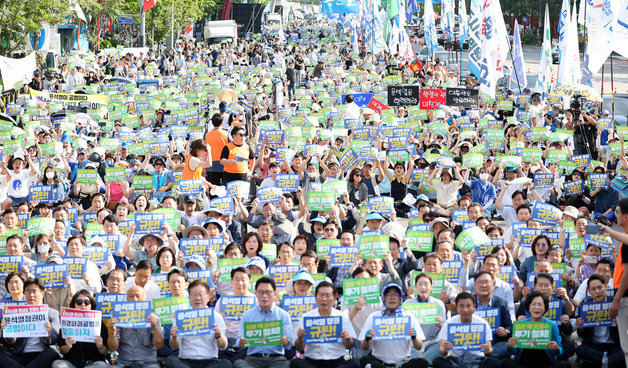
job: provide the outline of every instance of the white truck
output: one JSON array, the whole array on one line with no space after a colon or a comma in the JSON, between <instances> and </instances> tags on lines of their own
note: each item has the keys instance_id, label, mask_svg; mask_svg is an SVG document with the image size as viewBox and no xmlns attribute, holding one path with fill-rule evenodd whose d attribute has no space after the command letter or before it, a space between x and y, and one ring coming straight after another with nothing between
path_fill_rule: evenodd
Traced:
<instances>
[{"instance_id":1,"label":"white truck","mask_svg":"<svg viewBox=\"0 0 628 368\"><path fill-rule=\"evenodd\" d=\"M233 42L235 45L237 42L237 23L233 20L221 20L219 21L212 21L206 22L204 29L204 41L206 45L221 43L222 41Z\"/></svg>"},{"instance_id":2,"label":"white truck","mask_svg":"<svg viewBox=\"0 0 628 368\"><path fill-rule=\"evenodd\" d=\"M268 13L267 15L266 13L265 24L265 28L269 34L276 34L282 27L282 15L279 13Z\"/></svg>"}]
</instances>

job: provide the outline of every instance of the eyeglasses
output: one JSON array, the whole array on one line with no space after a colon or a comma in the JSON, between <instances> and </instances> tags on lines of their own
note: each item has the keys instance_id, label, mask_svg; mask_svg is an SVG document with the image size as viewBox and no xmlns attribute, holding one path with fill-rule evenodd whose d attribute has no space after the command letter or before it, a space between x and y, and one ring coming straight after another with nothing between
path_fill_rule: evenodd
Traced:
<instances>
[{"instance_id":1,"label":"eyeglasses","mask_svg":"<svg viewBox=\"0 0 628 368\"><path fill-rule=\"evenodd\" d=\"M247 134L242 133L238 133L238 134L235 135L237 136L241 136L243 137Z\"/></svg>"},{"instance_id":2,"label":"eyeglasses","mask_svg":"<svg viewBox=\"0 0 628 368\"><path fill-rule=\"evenodd\" d=\"M325 227L324 232L328 232L330 233L336 230L334 229L336 228L326 228Z\"/></svg>"},{"instance_id":3,"label":"eyeglasses","mask_svg":"<svg viewBox=\"0 0 628 368\"><path fill-rule=\"evenodd\" d=\"M77 306L81 306L85 305L86 306L91 305L91 301L88 299L77 299L75 303L76 303Z\"/></svg>"},{"instance_id":4,"label":"eyeglasses","mask_svg":"<svg viewBox=\"0 0 628 368\"><path fill-rule=\"evenodd\" d=\"M388 292L383 295L386 297L394 296L399 297L401 296L400 293L396 292Z\"/></svg>"},{"instance_id":5,"label":"eyeglasses","mask_svg":"<svg viewBox=\"0 0 628 368\"><path fill-rule=\"evenodd\" d=\"M363 177L363 174L356 174L353 176L358 177Z\"/></svg>"},{"instance_id":6,"label":"eyeglasses","mask_svg":"<svg viewBox=\"0 0 628 368\"><path fill-rule=\"evenodd\" d=\"M273 291L256 291L256 294L263 295L271 295L275 292Z\"/></svg>"}]
</instances>

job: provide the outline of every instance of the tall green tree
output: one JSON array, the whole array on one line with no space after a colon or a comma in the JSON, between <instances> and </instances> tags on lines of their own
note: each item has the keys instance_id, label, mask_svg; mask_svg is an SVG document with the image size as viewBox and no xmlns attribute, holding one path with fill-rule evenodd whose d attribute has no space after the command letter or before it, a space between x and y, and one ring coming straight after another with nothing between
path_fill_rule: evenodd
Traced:
<instances>
[{"instance_id":1,"label":"tall green tree","mask_svg":"<svg viewBox=\"0 0 628 368\"><path fill-rule=\"evenodd\" d=\"M31 33L36 33L41 29L42 23L46 22L52 25L62 23L69 14L69 1L65 0L2 0L0 3L0 55L7 55L29 42Z\"/></svg>"}]
</instances>

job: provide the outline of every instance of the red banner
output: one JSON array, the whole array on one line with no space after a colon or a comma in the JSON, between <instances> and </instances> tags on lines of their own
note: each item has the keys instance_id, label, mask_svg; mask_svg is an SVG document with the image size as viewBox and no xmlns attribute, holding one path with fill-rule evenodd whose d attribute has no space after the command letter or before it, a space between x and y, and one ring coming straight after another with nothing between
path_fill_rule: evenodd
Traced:
<instances>
[{"instance_id":1,"label":"red banner","mask_svg":"<svg viewBox=\"0 0 628 368\"><path fill-rule=\"evenodd\" d=\"M444 105L446 102L446 89L428 89L424 88L420 90L420 109L425 110L434 110L439 108L439 105Z\"/></svg>"},{"instance_id":2,"label":"red banner","mask_svg":"<svg viewBox=\"0 0 628 368\"><path fill-rule=\"evenodd\" d=\"M381 114L381 110L389 109L389 107L385 105L373 97L372 96L367 107L373 110L379 114Z\"/></svg>"}]
</instances>

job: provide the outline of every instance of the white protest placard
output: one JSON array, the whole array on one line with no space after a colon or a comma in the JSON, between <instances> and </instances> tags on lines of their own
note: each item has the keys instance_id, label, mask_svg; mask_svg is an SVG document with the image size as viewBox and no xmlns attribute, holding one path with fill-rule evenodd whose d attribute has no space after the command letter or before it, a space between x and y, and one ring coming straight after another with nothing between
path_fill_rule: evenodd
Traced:
<instances>
[{"instance_id":1,"label":"white protest placard","mask_svg":"<svg viewBox=\"0 0 628 368\"><path fill-rule=\"evenodd\" d=\"M6 321L6 327L3 332L3 338L18 338L41 337L47 337L48 333L45 326L45 322L48 321L48 305L5 305L3 312L3 320Z\"/></svg>"},{"instance_id":2,"label":"white protest placard","mask_svg":"<svg viewBox=\"0 0 628 368\"><path fill-rule=\"evenodd\" d=\"M70 337L79 342L88 342L93 343L95 338L101 334L102 312L97 310L85 310L69 308L61 308L61 330L64 337Z\"/></svg>"}]
</instances>

